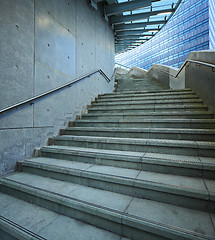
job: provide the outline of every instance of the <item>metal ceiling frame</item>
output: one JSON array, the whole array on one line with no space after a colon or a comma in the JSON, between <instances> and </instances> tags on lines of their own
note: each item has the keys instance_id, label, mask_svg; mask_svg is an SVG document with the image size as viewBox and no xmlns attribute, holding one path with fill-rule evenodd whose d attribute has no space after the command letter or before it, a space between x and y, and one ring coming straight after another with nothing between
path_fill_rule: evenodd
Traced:
<instances>
[{"instance_id":1,"label":"metal ceiling frame","mask_svg":"<svg viewBox=\"0 0 215 240\"><path fill-rule=\"evenodd\" d=\"M118 0L89 0L89 5L95 9L99 8L97 5L98 3L103 10L104 19L108 20L114 31L115 35L115 41L116 53L135 47L137 45L142 44L142 40L148 40L156 34L167 22L176 10L182 0L178 0L178 2L167 6L166 8L158 10L153 10L156 8L152 7L152 2L164 1L162 0L132 0L125 2L118 3ZM164 18L160 20L153 19L149 18L160 14L164 14ZM146 8L144 12L133 14L132 11L139 9L143 9ZM123 15L124 11L127 13ZM133 22L137 20L139 22Z\"/></svg>"},{"instance_id":2,"label":"metal ceiling frame","mask_svg":"<svg viewBox=\"0 0 215 240\"><path fill-rule=\"evenodd\" d=\"M118 24L114 26L114 28L116 32L125 30L138 29L144 28L149 25L165 24L168 21L164 20L161 20L163 21L151 21L140 23L124 24Z\"/></svg>"}]
</instances>

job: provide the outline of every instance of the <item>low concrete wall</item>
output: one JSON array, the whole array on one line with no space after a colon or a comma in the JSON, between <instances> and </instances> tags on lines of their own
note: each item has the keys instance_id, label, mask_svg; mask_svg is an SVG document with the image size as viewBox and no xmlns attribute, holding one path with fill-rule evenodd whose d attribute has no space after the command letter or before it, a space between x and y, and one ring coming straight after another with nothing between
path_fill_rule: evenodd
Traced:
<instances>
[{"instance_id":1,"label":"low concrete wall","mask_svg":"<svg viewBox=\"0 0 215 240\"><path fill-rule=\"evenodd\" d=\"M185 77L186 79L185 84L186 88L190 88L194 91L195 91L198 96L203 99L203 102L208 106L209 110L213 111L215 114L215 68L210 67L199 64L193 63L188 63L185 68ZM215 65L215 51L200 51L196 52L191 52L188 57L188 59L190 59L202 62L210 63L214 65Z\"/></svg>"},{"instance_id":2,"label":"low concrete wall","mask_svg":"<svg viewBox=\"0 0 215 240\"><path fill-rule=\"evenodd\" d=\"M162 84L165 88L170 89L183 89L185 86L185 80L184 71L182 71L180 75L176 78L174 77L177 73L179 69L174 67L158 64L154 64L149 70L147 74L150 79L153 79L157 81Z\"/></svg>"},{"instance_id":3,"label":"low concrete wall","mask_svg":"<svg viewBox=\"0 0 215 240\"><path fill-rule=\"evenodd\" d=\"M117 67L115 73L121 75L129 73L128 72L128 70L124 68L119 67L118 69Z\"/></svg>"},{"instance_id":4,"label":"low concrete wall","mask_svg":"<svg viewBox=\"0 0 215 240\"><path fill-rule=\"evenodd\" d=\"M129 75L130 76L136 78L145 78L147 75L147 70L137 67L135 67L135 66L131 68L128 73Z\"/></svg>"},{"instance_id":5,"label":"low concrete wall","mask_svg":"<svg viewBox=\"0 0 215 240\"><path fill-rule=\"evenodd\" d=\"M4 25L0 30L0 39L1 43L0 52L0 109L14 104L59 86L101 67L108 76L113 75L114 63L114 35L112 29L104 19L100 10L96 11L88 7L88 1L83 0L0 0L0 22ZM99 73L93 76L75 84L71 87L38 101L31 105L24 106L0 116L0 175L13 171L17 161L32 156L34 149L45 145L48 138L58 134L59 129L67 126L68 121L74 120L98 94L112 91L114 87L114 81L108 84Z\"/></svg>"},{"instance_id":6,"label":"low concrete wall","mask_svg":"<svg viewBox=\"0 0 215 240\"><path fill-rule=\"evenodd\" d=\"M215 113L215 68L196 63L189 62L184 65L182 65L180 69L175 68L168 66L158 64L154 64L149 70L147 74L150 79L154 79L163 84L166 88L175 89L191 88L199 97L203 99L203 102L207 105L209 109ZM192 60L215 65L215 51L208 50L204 51L191 52L187 58L185 62L188 60ZM174 76L180 71L177 77Z\"/></svg>"}]
</instances>

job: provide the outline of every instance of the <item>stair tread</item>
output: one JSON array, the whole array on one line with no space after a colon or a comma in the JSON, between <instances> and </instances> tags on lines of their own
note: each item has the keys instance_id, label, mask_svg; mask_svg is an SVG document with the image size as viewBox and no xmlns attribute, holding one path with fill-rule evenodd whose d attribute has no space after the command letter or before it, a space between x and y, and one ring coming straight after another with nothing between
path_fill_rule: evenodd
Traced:
<instances>
[{"instance_id":1,"label":"stair tread","mask_svg":"<svg viewBox=\"0 0 215 240\"><path fill-rule=\"evenodd\" d=\"M113 119L106 120L100 119L86 120L88 119L82 119L80 120L75 120L75 122L80 122L87 123L96 122L94 123L100 122L104 123L115 122L119 123L121 122L136 123L142 123L146 122L147 123L159 122L163 123L164 122L170 123L174 122L189 123L215 123L215 119L121 119L117 120Z\"/></svg>"},{"instance_id":2,"label":"stair tread","mask_svg":"<svg viewBox=\"0 0 215 240\"><path fill-rule=\"evenodd\" d=\"M28 231L30 231L46 239L59 240L59 239L68 240L82 240L89 239L120 240L121 236L118 235L97 227L57 213L53 211L43 208L6 194L0 193L0 207L1 215L9 220L25 229L20 229L20 227L14 228L21 233ZM32 239L30 234L28 239ZM124 240L130 240L125 238L121 238ZM1 224L4 222L0 220Z\"/></svg>"},{"instance_id":3,"label":"stair tread","mask_svg":"<svg viewBox=\"0 0 215 240\"><path fill-rule=\"evenodd\" d=\"M163 111L157 112L153 112L155 111L149 112L145 112L137 113L139 112L131 113L124 113L120 112L116 113L92 113L84 114L81 116L101 115L101 114L105 116L106 115L108 116L113 115L117 115L122 116L131 115L138 116L145 115L149 115L153 117L153 115L170 115L187 115L185 114L194 115L212 115L214 114L210 111L191 111L187 110L187 111L180 112L174 111L167 111L161 112Z\"/></svg>"},{"instance_id":4,"label":"stair tread","mask_svg":"<svg viewBox=\"0 0 215 240\"><path fill-rule=\"evenodd\" d=\"M167 96L169 95L159 96L144 96L146 97L141 96L131 97L118 98L117 101L117 102L126 101L142 101L159 100L174 100L187 99L185 100L194 99L198 99L198 96L194 94L192 95L175 95ZM99 103L111 102L115 102L117 100L113 99L109 98L110 99L98 98L96 101Z\"/></svg>"},{"instance_id":5,"label":"stair tread","mask_svg":"<svg viewBox=\"0 0 215 240\"><path fill-rule=\"evenodd\" d=\"M124 109L127 110L131 109L131 110L135 109L139 110L144 109L160 109L164 108L165 109L169 109L173 108L174 109L178 109L183 108L181 109L194 108L207 108L207 106L206 105L197 103L198 104L180 104L182 105L174 104L166 104L163 106L158 105L154 104L141 106L134 106L130 105L124 106L108 106L102 107L98 106L93 106L92 108L88 108L88 110L92 111L103 110L120 110ZM109 107L114 107L112 108L107 108Z\"/></svg>"},{"instance_id":6,"label":"stair tread","mask_svg":"<svg viewBox=\"0 0 215 240\"><path fill-rule=\"evenodd\" d=\"M130 94L134 93L135 94L148 93L161 93L159 92L164 93L168 92L171 93L176 93L174 92L179 93L190 92L194 93L193 92L192 90L188 88L176 90L165 89L161 89L161 87L159 90L156 90L152 91L154 90L149 91L151 90L147 91L148 90L142 91L124 91L121 93L125 94L130 93L128 94L132 93ZM122 94L118 92L119 93L115 92L117 93L112 94L114 93L107 93L103 95L109 95Z\"/></svg>"},{"instance_id":7,"label":"stair tread","mask_svg":"<svg viewBox=\"0 0 215 240\"><path fill-rule=\"evenodd\" d=\"M212 135L215 134L215 130L213 129L198 129L180 128L134 128L136 127L131 128L125 127L121 128L113 127L79 127L73 126L75 127L70 127L66 128L66 130L71 131L92 131L97 132L101 131L114 132L129 132L138 133L142 132L151 133L178 133L197 134L208 134Z\"/></svg>"},{"instance_id":8,"label":"stair tread","mask_svg":"<svg viewBox=\"0 0 215 240\"><path fill-rule=\"evenodd\" d=\"M54 138L57 140L67 140L72 141L74 138L74 140L85 141L96 141L108 143L109 142L117 143L121 143L125 142L131 144L137 144L152 145L156 145L163 146L161 145L176 146L197 148L208 148L215 149L215 142L198 141L182 140L178 140L158 139L153 139L133 138L123 138L111 137L83 136L61 135L63 136L58 136Z\"/></svg>"},{"instance_id":9,"label":"stair tread","mask_svg":"<svg viewBox=\"0 0 215 240\"><path fill-rule=\"evenodd\" d=\"M95 106L109 106L126 105L137 105L148 104L146 105L155 104L171 104L180 103L185 104L185 102L188 103L202 103L202 100L200 99L186 99L170 100L167 99L163 100L145 100L139 101L141 100L131 101L126 101L104 102L106 103L101 102L97 102L92 105Z\"/></svg>"},{"instance_id":10,"label":"stair tread","mask_svg":"<svg viewBox=\"0 0 215 240\"><path fill-rule=\"evenodd\" d=\"M177 91L178 92L173 92L165 90L166 91L156 91L150 90L152 91L144 91L140 92L136 91L130 92L123 92L125 91L120 92L116 92L107 94L99 95L98 97L101 99L116 99L120 98L135 97L142 97L155 96L153 97L160 96L175 96L183 94L184 95L192 95L196 94L192 91L185 91L181 92Z\"/></svg>"},{"instance_id":11,"label":"stair tread","mask_svg":"<svg viewBox=\"0 0 215 240\"><path fill-rule=\"evenodd\" d=\"M167 228L171 228L174 227L176 231L180 231L183 232L185 228L188 234L200 233L200 237L214 236L214 231L211 220L210 214L198 210L194 210L149 200L144 199L134 198L120 194L106 191L89 187L81 186L77 184L68 183L61 181L47 178L31 174L23 173L19 173L6 177L2 180L4 184L8 184L11 186L15 187L19 186L19 189L26 189L31 192L37 193L49 197L53 196L60 197L63 203L65 198L74 204L84 204L86 208L92 207L97 210L97 213L105 211L106 214L117 214L119 216L132 216L137 218L141 221L148 224L163 225Z\"/></svg>"},{"instance_id":12,"label":"stair tread","mask_svg":"<svg viewBox=\"0 0 215 240\"><path fill-rule=\"evenodd\" d=\"M142 162L143 160L148 161L152 161L156 163L156 161L163 164L170 164L174 163L175 165L179 165L179 166L184 164L188 167L194 167L201 168L201 170L203 165L205 170L206 169L214 169L215 171L215 160L214 158L206 157L200 157L190 156L180 155L162 154L158 153L142 152L143 153L137 152L125 151L113 150L103 149L89 148L85 148L69 146L63 146L53 145L51 146L47 146L42 148L41 151L46 151L64 153L68 152L73 153L75 152L96 155L100 154L101 157L101 155L112 156L121 156L131 161L137 161Z\"/></svg>"},{"instance_id":13,"label":"stair tread","mask_svg":"<svg viewBox=\"0 0 215 240\"><path fill-rule=\"evenodd\" d=\"M200 178L187 177L168 174L158 173L146 171L107 166L103 166L99 165L75 162L66 160L62 160L50 158L43 158L39 157L41 158L36 158L27 160L23 162L23 166L34 166L39 168L43 168L53 169L57 170L58 169L64 170L65 173L69 173L69 171L79 173L79 171L83 177L84 173L89 174L94 174L98 175L100 180L107 180L108 177L110 181L114 181L114 177L116 182L120 177L123 182L124 179L133 183L137 181L140 184L149 184L159 188L164 189L170 193L175 190L181 192L181 194L187 194L191 193L196 194L200 193L206 197L208 197L208 194L215 197L215 189L213 189L209 186L215 186L215 180L204 180ZM103 177L106 176L106 178Z\"/></svg>"}]
</instances>

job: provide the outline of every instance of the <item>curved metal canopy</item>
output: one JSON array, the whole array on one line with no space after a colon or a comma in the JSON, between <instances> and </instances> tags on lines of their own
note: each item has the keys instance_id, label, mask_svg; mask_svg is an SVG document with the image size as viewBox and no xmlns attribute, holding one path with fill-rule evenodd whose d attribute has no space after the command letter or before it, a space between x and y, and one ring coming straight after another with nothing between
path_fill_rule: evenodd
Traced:
<instances>
[{"instance_id":1,"label":"curved metal canopy","mask_svg":"<svg viewBox=\"0 0 215 240\"><path fill-rule=\"evenodd\" d=\"M115 33L115 49L116 53L120 53L129 50L142 44L147 41L155 35L166 23L170 18L180 4L181 0L106 0L106 5L104 5L104 13L106 17L112 25ZM102 0L91 0L95 3L102 2Z\"/></svg>"}]
</instances>

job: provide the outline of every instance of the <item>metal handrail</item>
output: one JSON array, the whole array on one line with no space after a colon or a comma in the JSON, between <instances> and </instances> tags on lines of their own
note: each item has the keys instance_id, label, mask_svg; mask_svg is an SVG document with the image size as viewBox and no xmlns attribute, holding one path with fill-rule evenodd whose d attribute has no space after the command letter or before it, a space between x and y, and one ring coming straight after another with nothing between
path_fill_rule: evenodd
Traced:
<instances>
[{"instance_id":1,"label":"metal handrail","mask_svg":"<svg viewBox=\"0 0 215 240\"><path fill-rule=\"evenodd\" d=\"M188 62L194 63L210 67L215 68L215 65L199 61L191 60L190 61L189 59L185 61L180 68L176 74L177 75L174 75L164 70L160 69L160 71L161 71L168 74L169 75L175 78L177 78L180 73L186 65ZM147 74L154 68L152 67L148 70Z\"/></svg>"},{"instance_id":2,"label":"metal handrail","mask_svg":"<svg viewBox=\"0 0 215 240\"><path fill-rule=\"evenodd\" d=\"M102 69L98 69L98 70L93 71L88 74L85 75L69 82L65 84L48 91L30 98L18 103L2 109L1 108L0 113L3 113L11 110L20 106L24 105L28 103L32 103L33 104L32 102L41 98L48 95L58 91L66 87L70 87L72 84L84 79L90 77L95 74L98 73L99 73L104 77L107 82L110 82L113 77L115 73L115 71L113 74L110 79L105 73L104 73Z\"/></svg>"},{"instance_id":3,"label":"metal handrail","mask_svg":"<svg viewBox=\"0 0 215 240\"><path fill-rule=\"evenodd\" d=\"M183 63L181 67L175 76L175 78L176 78L186 65L188 62L194 63L206 66L210 67L215 68L215 65L203 62L200 61L190 60L189 59L187 60Z\"/></svg>"}]
</instances>

